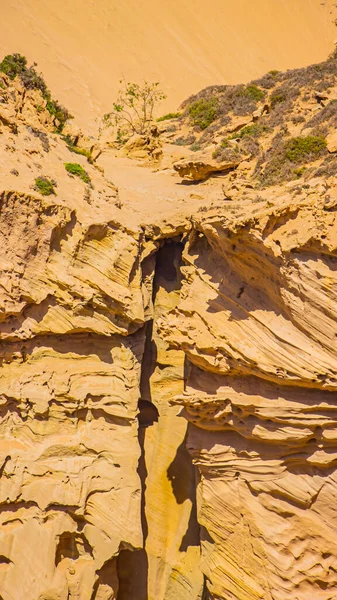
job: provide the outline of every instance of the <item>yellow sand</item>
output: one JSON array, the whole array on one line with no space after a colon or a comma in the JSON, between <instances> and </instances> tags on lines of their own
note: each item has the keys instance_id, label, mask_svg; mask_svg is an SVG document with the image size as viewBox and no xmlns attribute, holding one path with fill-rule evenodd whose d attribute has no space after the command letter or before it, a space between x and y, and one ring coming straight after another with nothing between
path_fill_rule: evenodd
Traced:
<instances>
[{"instance_id":1,"label":"yellow sand","mask_svg":"<svg viewBox=\"0 0 337 600\"><path fill-rule=\"evenodd\" d=\"M85 128L92 126L96 116L108 111L122 75L131 80L147 79L160 81L169 97L161 110L172 110L189 95L208 85L247 81L271 69L283 69L301 66L325 59L332 49L337 32L333 21L337 15L332 0L221 0L3 0L1 10L0 55L17 51L25 54L30 61L37 61L55 95L67 106Z\"/></svg>"}]
</instances>

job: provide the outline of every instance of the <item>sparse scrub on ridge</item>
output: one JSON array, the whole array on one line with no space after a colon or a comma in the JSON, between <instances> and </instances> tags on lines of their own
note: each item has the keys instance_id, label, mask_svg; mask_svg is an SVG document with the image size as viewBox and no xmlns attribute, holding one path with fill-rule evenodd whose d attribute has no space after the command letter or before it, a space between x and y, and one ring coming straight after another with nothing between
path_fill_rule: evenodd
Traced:
<instances>
[{"instance_id":1,"label":"sparse scrub on ridge","mask_svg":"<svg viewBox=\"0 0 337 600\"><path fill-rule=\"evenodd\" d=\"M12 80L14 80L16 76L21 74L25 70L27 69L27 59L23 56L18 53L15 53L11 55L6 55L0 63L0 71L6 75Z\"/></svg>"},{"instance_id":2,"label":"sparse scrub on ridge","mask_svg":"<svg viewBox=\"0 0 337 600\"><path fill-rule=\"evenodd\" d=\"M251 172L252 186L263 187L280 184L287 181L303 178L305 181L320 175L328 177L337 175L337 153L329 152L327 146L326 139L330 132L337 128L337 102L336 98L337 82L337 50L326 61L308 67L281 72L274 70L248 84L232 86L228 85L209 86L186 100L181 106L182 114L176 128L176 134L171 143L184 145L189 141L191 150L197 149L202 151L212 145L212 155L218 162L227 160L234 156L242 160L251 161ZM180 123L187 129L183 138ZM190 141L190 134L195 137Z\"/></svg>"},{"instance_id":3,"label":"sparse scrub on ridge","mask_svg":"<svg viewBox=\"0 0 337 600\"><path fill-rule=\"evenodd\" d=\"M337 127L337 100L333 99L321 109L310 119L308 123L308 127L317 127L323 124L327 124L328 126L333 128Z\"/></svg>"},{"instance_id":4,"label":"sparse scrub on ridge","mask_svg":"<svg viewBox=\"0 0 337 600\"><path fill-rule=\"evenodd\" d=\"M59 123L56 125L56 132L61 133L65 124L69 119L73 118L67 110L55 100L50 97L47 103L46 107L51 116L55 117Z\"/></svg>"},{"instance_id":5,"label":"sparse scrub on ridge","mask_svg":"<svg viewBox=\"0 0 337 600\"><path fill-rule=\"evenodd\" d=\"M270 97L270 102L271 108L274 108L277 104L285 102L287 98L286 97L285 93L275 92Z\"/></svg>"},{"instance_id":6,"label":"sparse scrub on ridge","mask_svg":"<svg viewBox=\"0 0 337 600\"><path fill-rule=\"evenodd\" d=\"M160 102L166 98L166 95L161 91L159 82L148 83L146 80L142 85L121 80L122 86L118 93L111 112L105 114L103 118L103 126L108 127L115 126L117 141L121 142L126 141L131 135L136 134L142 135L146 133L154 119L154 112Z\"/></svg>"},{"instance_id":7,"label":"sparse scrub on ridge","mask_svg":"<svg viewBox=\"0 0 337 600\"><path fill-rule=\"evenodd\" d=\"M52 98L51 93L46 84L42 75L36 71L36 63L29 67L27 67L27 59L23 56L15 52L14 54L5 56L0 65L0 72L2 72L12 80L14 80L18 76L26 89L30 89L39 90L46 103L46 108L49 113L55 120L55 124L56 132L60 133L68 120L73 118L68 111L68 110L58 103L58 101Z\"/></svg>"},{"instance_id":8,"label":"sparse scrub on ridge","mask_svg":"<svg viewBox=\"0 0 337 600\"><path fill-rule=\"evenodd\" d=\"M211 157L220 162L228 161L229 162L237 160L240 156L241 152L238 146L233 146L227 145L229 146L220 146L214 150Z\"/></svg>"},{"instance_id":9,"label":"sparse scrub on ridge","mask_svg":"<svg viewBox=\"0 0 337 600\"><path fill-rule=\"evenodd\" d=\"M47 178L47 177L42 176L35 178L35 190L39 192L41 195L46 196L51 195L55 195L55 191L54 187L55 183Z\"/></svg>"},{"instance_id":10,"label":"sparse scrub on ridge","mask_svg":"<svg viewBox=\"0 0 337 600\"><path fill-rule=\"evenodd\" d=\"M194 135L190 135L186 137L181 136L181 137L175 139L174 144L180 146L189 146L195 143L196 138Z\"/></svg>"},{"instance_id":11,"label":"sparse scrub on ridge","mask_svg":"<svg viewBox=\"0 0 337 600\"><path fill-rule=\"evenodd\" d=\"M283 139L282 134L277 134L274 139L268 158L262 155L259 160L256 169L256 174L262 186L264 187L277 184L301 177L307 171L306 164L318 158L323 157L327 154L326 141L323 136L315 136L297 137L285 140Z\"/></svg>"},{"instance_id":12,"label":"sparse scrub on ridge","mask_svg":"<svg viewBox=\"0 0 337 600\"><path fill-rule=\"evenodd\" d=\"M90 182L90 178L88 174L82 166L77 163L65 163L64 165L67 172L72 175L79 177L83 182L89 184Z\"/></svg>"},{"instance_id":13,"label":"sparse scrub on ridge","mask_svg":"<svg viewBox=\"0 0 337 600\"><path fill-rule=\"evenodd\" d=\"M252 114L259 103L265 99L265 93L261 88L256 85L251 84L246 86L242 85L236 86L211 86L191 97L182 104L182 108L185 109L184 115L189 117L191 125L205 131L216 122L219 127L225 125L228 121L228 113L233 112L234 115L240 116ZM205 139L207 142L208 135Z\"/></svg>"},{"instance_id":14,"label":"sparse scrub on ridge","mask_svg":"<svg viewBox=\"0 0 337 600\"><path fill-rule=\"evenodd\" d=\"M168 113L156 119L157 122L160 122L168 120L176 119L180 117L182 113L178 112L174 112L176 113L170 112L172 113Z\"/></svg>"},{"instance_id":15,"label":"sparse scrub on ridge","mask_svg":"<svg viewBox=\"0 0 337 600\"><path fill-rule=\"evenodd\" d=\"M229 157L230 158L235 154L236 158L239 153L245 155L256 156L259 152L260 147L257 141L262 135L269 132L270 128L259 123L253 123L242 128L238 131L223 139L217 149L213 153L213 158L219 161L225 160ZM233 146L233 142L237 141L239 144Z\"/></svg>"}]
</instances>

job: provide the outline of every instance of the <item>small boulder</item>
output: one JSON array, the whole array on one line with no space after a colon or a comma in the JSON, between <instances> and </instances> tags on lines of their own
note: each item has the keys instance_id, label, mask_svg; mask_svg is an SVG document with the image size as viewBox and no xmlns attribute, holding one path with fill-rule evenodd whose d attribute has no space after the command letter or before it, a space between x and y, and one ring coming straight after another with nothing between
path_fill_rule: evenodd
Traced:
<instances>
[{"instance_id":1,"label":"small boulder","mask_svg":"<svg viewBox=\"0 0 337 600\"><path fill-rule=\"evenodd\" d=\"M206 179L211 175L215 173L228 171L236 168L240 163L242 159L239 159L231 161L216 162L215 160L202 160L201 157L199 161L198 159L192 160L181 160L173 165L174 168L183 179L191 181L202 181Z\"/></svg>"},{"instance_id":2,"label":"small boulder","mask_svg":"<svg viewBox=\"0 0 337 600\"><path fill-rule=\"evenodd\" d=\"M337 152L337 131L334 131L327 136L326 140L328 151L331 153Z\"/></svg>"},{"instance_id":3,"label":"small boulder","mask_svg":"<svg viewBox=\"0 0 337 600\"><path fill-rule=\"evenodd\" d=\"M125 154L128 156L141 159L151 157L157 159L161 154L161 144L157 134L157 127L146 134L142 135L138 134L134 134L125 144L123 148Z\"/></svg>"}]
</instances>

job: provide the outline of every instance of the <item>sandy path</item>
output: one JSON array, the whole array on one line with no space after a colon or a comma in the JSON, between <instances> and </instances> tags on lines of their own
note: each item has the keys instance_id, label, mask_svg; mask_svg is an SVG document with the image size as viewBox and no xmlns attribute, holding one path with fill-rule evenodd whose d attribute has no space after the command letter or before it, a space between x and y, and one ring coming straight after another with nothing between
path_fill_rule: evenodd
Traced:
<instances>
[{"instance_id":1,"label":"sandy path","mask_svg":"<svg viewBox=\"0 0 337 600\"><path fill-rule=\"evenodd\" d=\"M137 223L153 223L153 215L156 214L156 220L183 218L190 215L200 206L204 205L207 197L207 203L221 198L221 181L214 179L194 185L185 185L181 183L181 179L173 170L155 171L150 168L142 166L138 161L132 159L116 157L113 152L107 151L97 161L100 166L104 168L105 177L118 187L120 200L124 209L130 210L130 218Z\"/></svg>"}]
</instances>

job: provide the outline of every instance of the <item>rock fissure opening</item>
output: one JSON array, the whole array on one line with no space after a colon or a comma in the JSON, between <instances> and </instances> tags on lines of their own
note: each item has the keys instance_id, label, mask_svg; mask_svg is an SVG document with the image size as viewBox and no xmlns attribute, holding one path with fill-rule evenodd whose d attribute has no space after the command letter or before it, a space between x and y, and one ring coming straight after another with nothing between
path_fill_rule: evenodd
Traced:
<instances>
[{"instance_id":1,"label":"rock fissure opening","mask_svg":"<svg viewBox=\"0 0 337 600\"><path fill-rule=\"evenodd\" d=\"M186 422L177 417L177 407L170 406L170 399L177 393L184 390L185 358L181 351L173 350L164 343L158 333L158 320L178 304L180 298L182 254L183 244L179 237L163 241L152 258L152 318L145 326L145 342L141 368L140 397L138 404L138 438L141 452L138 467L138 473L141 483L141 517L144 545L141 549L121 551L117 559L117 570L119 582L118 600L148 600L148 598L165 599L170 590L175 588L180 576L183 586L183 566L186 559L195 563L200 550L200 533L196 515L196 491L195 470L186 447ZM149 262L146 268L147 277L149 273Z\"/></svg>"}]
</instances>

